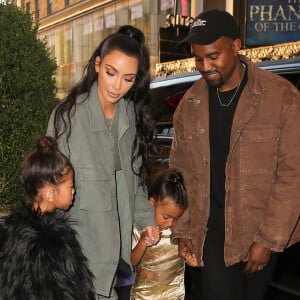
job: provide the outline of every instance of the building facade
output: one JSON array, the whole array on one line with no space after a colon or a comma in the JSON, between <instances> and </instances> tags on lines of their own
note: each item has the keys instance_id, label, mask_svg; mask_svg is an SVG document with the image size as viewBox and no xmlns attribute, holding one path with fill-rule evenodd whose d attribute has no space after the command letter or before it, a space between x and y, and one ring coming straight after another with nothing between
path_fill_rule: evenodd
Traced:
<instances>
[{"instance_id":1,"label":"building facade","mask_svg":"<svg viewBox=\"0 0 300 300\"><path fill-rule=\"evenodd\" d=\"M40 39L45 39L58 66L56 77L58 98L63 98L73 84L77 82L81 77L83 68L94 50L103 39L109 34L116 31L121 25L130 24L137 27L143 31L145 35L150 54L151 66L151 75L155 76L155 67L159 60L159 28L177 25L188 26L192 19L203 9L210 8L213 2L215 8L227 9L228 11L232 11L232 1L220 0L208 1L195 0L101 0L18 0L17 5L30 11L34 21L39 22L39 28L38 35Z\"/></svg>"}]
</instances>

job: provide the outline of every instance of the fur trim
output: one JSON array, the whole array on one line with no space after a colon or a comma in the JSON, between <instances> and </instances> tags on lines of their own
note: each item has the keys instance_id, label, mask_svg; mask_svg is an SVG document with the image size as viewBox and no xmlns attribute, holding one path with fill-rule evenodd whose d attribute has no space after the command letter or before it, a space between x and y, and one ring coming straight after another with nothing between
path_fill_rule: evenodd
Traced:
<instances>
[{"instance_id":1,"label":"fur trim","mask_svg":"<svg viewBox=\"0 0 300 300\"><path fill-rule=\"evenodd\" d=\"M95 299L95 293L92 282L93 276L87 266L87 259L83 254L75 232L71 227L71 222L64 212L58 211L42 215L25 207L21 207L16 210L6 218L4 223L1 228L0 239L0 300L90 300Z\"/></svg>"}]
</instances>

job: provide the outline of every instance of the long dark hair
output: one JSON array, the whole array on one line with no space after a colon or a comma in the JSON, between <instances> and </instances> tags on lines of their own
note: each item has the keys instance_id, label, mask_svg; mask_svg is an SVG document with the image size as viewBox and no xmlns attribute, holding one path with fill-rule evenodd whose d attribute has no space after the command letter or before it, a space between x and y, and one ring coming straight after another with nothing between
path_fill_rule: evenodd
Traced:
<instances>
[{"instance_id":1,"label":"long dark hair","mask_svg":"<svg viewBox=\"0 0 300 300\"><path fill-rule=\"evenodd\" d=\"M39 191L46 184L51 184L56 185L64 181L69 171L74 169L67 157L58 150L58 146L56 140L49 136L40 136L36 138L36 148L28 153L24 158L21 164L20 176L19 176L21 187L23 188L25 195L25 205L32 206L33 202Z\"/></svg>"},{"instance_id":2,"label":"long dark hair","mask_svg":"<svg viewBox=\"0 0 300 300\"><path fill-rule=\"evenodd\" d=\"M147 163L150 151L153 147L153 138L155 127L149 112L150 94L150 66L149 53L145 43L145 38L143 33L138 29L129 25L121 26L117 33L111 34L103 40L94 52L84 69L83 75L81 79L72 89L64 101L57 106L54 117L54 123L55 137L58 138L65 133L68 142L71 132L71 117L74 113L76 109L76 100L79 95L87 93L85 100L88 99L93 83L97 81L98 75L95 70L95 60L98 55L102 60L106 55L115 50L119 50L127 55L138 59L138 70L134 85L123 98L127 101L132 101L134 104L136 133L132 149L131 162L132 169L135 174L139 176L141 180L141 184L145 184L148 176L148 168ZM134 169L134 163L140 156L142 159L139 170Z\"/></svg>"}]
</instances>

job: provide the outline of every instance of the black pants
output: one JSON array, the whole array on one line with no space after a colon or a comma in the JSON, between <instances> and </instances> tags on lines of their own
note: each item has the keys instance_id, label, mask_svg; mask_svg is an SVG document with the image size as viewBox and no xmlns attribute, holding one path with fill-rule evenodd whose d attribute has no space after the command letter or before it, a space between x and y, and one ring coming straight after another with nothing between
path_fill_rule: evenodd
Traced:
<instances>
[{"instance_id":1,"label":"black pants","mask_svg":"<svg viewBox=\"0 0 300 300\"><path fill-rule=\"evenodd\" d=\"M131 284L130 286L116 287L115 288L116 291L118 296L118 300L130 300Z\"/></svg>"},{"instance_id":2,"label":"black pants","mask_svg":"<svg viewBox=\"0 0 300 300\"><path fill-rule=\"evenodd\" d=\"M277 260L279 254L272 254L271 260L265 269L262 271L251 274L243 274L242 271L245 264L241 262L226 268L224 261L224 253L223 249L224 245L224 235L220 234L216 231L209 231L205 241L203 259L205 267L201 268L196 267L196 268L186 266L186 276L185 280L186 294L186 299L191 300L263 300L266 291L273 274Z\"/></svg>"}]
</instances>

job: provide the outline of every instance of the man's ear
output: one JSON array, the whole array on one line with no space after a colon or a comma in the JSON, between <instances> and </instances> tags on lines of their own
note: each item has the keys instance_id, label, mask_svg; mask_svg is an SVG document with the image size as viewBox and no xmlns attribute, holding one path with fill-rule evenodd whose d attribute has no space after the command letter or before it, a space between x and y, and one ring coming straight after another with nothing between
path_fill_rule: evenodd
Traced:
<instances>
[{"instance_id":1,"label":"man's ear","mask_svg":"<svg viewBox=\"0 0 300 300\"><path fill-rule=\"evenodd\" d=\"M232 48L233 46L233 50L235 54L235 55L239 55L238 54L241 48L241 40L237 38L237 40L236 38L233 42Z\"/></svg>"},{"instance_id":2,"label":"man's ear","mask_svg":"<svg viewBox=\"0 0 300 300\"><path fill-rule=\"evenodd\" d=\"M95 70L98 74L99 71L99 68L101 60L100 56L97 56L95 60Z\"/></svg>"}]
</instances>

